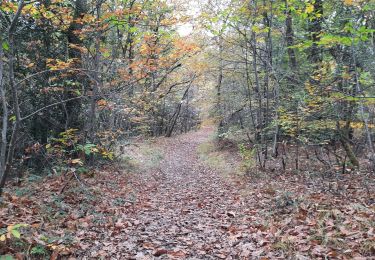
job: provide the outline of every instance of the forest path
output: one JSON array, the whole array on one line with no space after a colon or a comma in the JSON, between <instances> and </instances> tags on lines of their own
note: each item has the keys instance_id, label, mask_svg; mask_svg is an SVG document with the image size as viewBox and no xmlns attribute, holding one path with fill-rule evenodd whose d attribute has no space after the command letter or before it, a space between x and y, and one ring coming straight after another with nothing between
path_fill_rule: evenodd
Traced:
<instances>
[{"instance_id":1,"label":"forest path","mask_svg":"<svg viewBox=\"0 0 375 260\"><path fill-rule=\"evenodd\" d=\"M199 158L197 148L202 144L208 141L213 132L213 128L205 127L200 130L171 138L163 138L161 142L156 145L165 153L160 164L160 170L142 174L140 182L142 183L144 197L135 210L132 225L127 228L127 235L121 249L117 249L116 257L130 259L237 259L248 256L254 248L243 233L237 235L237 231L247 229L243 203L234 186L219 174L207 167Z\"/></svg>"}]
</instances>

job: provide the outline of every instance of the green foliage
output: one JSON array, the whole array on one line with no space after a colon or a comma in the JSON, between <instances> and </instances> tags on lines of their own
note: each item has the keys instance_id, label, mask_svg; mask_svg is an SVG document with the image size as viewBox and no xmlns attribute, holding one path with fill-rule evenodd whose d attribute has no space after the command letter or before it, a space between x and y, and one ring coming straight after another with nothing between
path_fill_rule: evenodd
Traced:
<instances>
[{"instance_id":1,"label":"green foliage","mask_svg":"<svg viewBox=\"0 0 375 260\"><path fill-rule=\"evenodd\" d=\"M9 168L17 168L21 174L24 169L37 173L59 168L77 168L93 164L95 160L113 160L117 137L143 134L152 135L163 135L170 116L174 115L176 105L181 101L180 94L190 82L186 76L196 74L187 66L183 66L187 59L196 53L199 48L192 40L183 39L177 32L177 27L188 17L182 17L174 11L178 3L163 0L149 1L140 0L132 1L71 1L65 0L43 1L25 1L23 5L19 5L19 1L0 1L0 47L5 53L2 59L4 63L2 85L7 90L4 103L9 104L9 121L5 130L6 140L16 140L11 138L13 126L20 125L16 146L13 152L5 151L11 155ZM193 117L195 110L190 102L188 110L183 103L181 115L177 115L175 131L186 130L197 122L197 116ZM13 97L10 82L17 83L19 95ZM15 122L18 109L21 113L21 122ZM12 60L17 60L17 65L7 66ZM102 138L101 133L117 133ZM13 46L17 46L11 54L8 49ZM41 149L31 149L35 143ZM13 150L12 145L7 145L7 150ZM17 33L22 26L23 33ZM180 119L186 115L189 120ZM176 86L169 87L179 80ZM15 37L7 37L13 33Z\"/></svg>"},{"instance_id":2,"label":"green foliage","mask_svg":"<svg viewBox=\"0 0 375 260\"><path fill-rule=\"evenodd\" d=\"M81 151L85 153L85 155L90 156L90 155L98 153L100 151L97 148L97 146L95 144L87 143L84 145L78 144L75 149L75 151L81 152Z\"/></svg>"},{"instance_id":3,"label":"green foliage","mask_svg":"<svg viewBox=\"0 0 375 260\"><path fill-rule=\"evenodd\" d=\"M21 229L28 226L27 224L16 224L14 225L10 225L5 229L1 229L0 232L0 242L9 239L13 238L20 239L21 237L21 233L20 229Z\"/></svg>"},{"instance_id":4,"label":"green foliage","mask_svg":"<svg viewBox=\"0 0 375 260\"><path fill-rule=\"evenodd\" d=\"M251 1L230 1L228 13L216 11L220 9L226 10L226 5L216 9L212 8L213 2L206 5L217 12L204 11L204 19L209 26L207 30L211 32L212 28L218 30L224 23L223 17L229 16L227 21L230 26L221 33L223 49L220 49L216 33L212 38L217 45L210 58L215 62L211 67L217 71L215 80L212 84L219 90L216 102L221 102L222 111L217 115L220 119L220 138L227 139L233 126L243 129L243 141L251 143L252 147L257 147L257 161L262 169L271 155L280 156L280 143L297 146L296 150L284 148L283 152L301 153L297 147L303 146L309 151L311 147L318 146L335 150L335 156L330 165L343 163L344 158L349 158L355 164L354 157L362 153L355 149L357 143L367 143L367 149L372 150L370 143L364 136L372 138L375 127L373 120L375 115L373 107L375 103L373 86L375 81L373 37L375 28L374 15L375 5L370 1L337 0L333 1L303 1L299 0L277 1ZM282 162L285 171L287 167L287 155L283 155ZM320 162L325 163L326 158L318 158Z\"/></svg>"},{"instance_id":5,"label":"green foliage","mask_svg":"<svg viewBox=\"0 0 375 260\"><path fill-rule=\"evenodd\" d=\"M37 245L37 246L32 247L30 251L30 254L36 257L43 257L48 255L49 253L47 249L45 247L41 245Z\"/></svg>"},{"instance_id":6,"label":"green foliage","mask_svg":"<svg viewBox=\"0 0 375 260\"><path fill-rule=\"evenodd\" d=\"M252 171L255 166L256 168L256 162L255 158L256 150L255 148L250 148L248 147L244 144L239 144L238 149L239 147L239 152L242 159L242 168L245 173L248 173Z\"/></svg>"},{"instance_id":7,"label":"green foliage","mask_svg":"<svg viewBox=\"0 0 375 260\"><path fill-rule=\"evenodd\" d=\"M9 49L9 44L6 42L2 42L2 48L6 51L10 50Z\"/></svg>"},{"instance_id":8,"label":"green foliage","mask_svg":"<svg viewBox=\"0 0 375 260\"><path fill-rule=\"evenodd\" d=\"M99 157L104 159L113 160L114 154L106 149L95 144L90 143L80 144L82 137L77 133L78 129L69 129L59 134L59 138L51 138L50 141L46 146L47 152L50 157L55 159L59 159L60 163L66 163L71 165L75 165L82 166L85 164L85 158L92 156ZM84 168L80 167L81 171Z\"/></svg>"}]
</instances>

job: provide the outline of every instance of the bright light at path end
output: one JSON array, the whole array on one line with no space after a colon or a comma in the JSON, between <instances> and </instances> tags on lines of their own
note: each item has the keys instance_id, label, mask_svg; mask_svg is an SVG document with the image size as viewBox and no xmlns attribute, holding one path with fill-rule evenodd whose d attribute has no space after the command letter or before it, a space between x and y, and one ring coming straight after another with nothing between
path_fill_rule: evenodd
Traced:
<instances>
[{"instance_id":1,"label":"bright light at path end","mask_svg":"<svg viewBox=\"0 0 375 260\"><path fill-rule=\"evenodd\" d=\"M181 37L184 37L190 35L193 31L193 25L191 24L182 24L178 26L177 31Z\"/></svg>"}]
</instances>

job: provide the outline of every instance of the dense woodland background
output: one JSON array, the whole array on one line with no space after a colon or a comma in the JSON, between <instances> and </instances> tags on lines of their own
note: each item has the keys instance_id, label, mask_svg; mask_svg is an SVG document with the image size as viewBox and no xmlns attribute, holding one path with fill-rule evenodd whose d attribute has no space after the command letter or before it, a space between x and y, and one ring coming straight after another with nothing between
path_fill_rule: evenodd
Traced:
<instances>
[{"instance_id":1,"label":"dense woodland background","mask_svg":"<svg viewBox=\"0 0 375 260\"><path fill-rule=\"evenodd\" d=\"M374 73L373 68L375 47L374 24L374 1L315 1L231 1L218 12L218 3L211 2L208 7L210 12L204 13L206 27L211 31L216 48L211 50L217 61L217 112L220 117L219 137L241 139L252 148L258 166L266 168L271 157L281 158L282 171L291 166L297 170L307 170L318 163L323 171L334 172L341 169L344 174L346 167L363 167L374 171L373 123L374 109Z\"/></svg>"},{"instance_id":2,"label":"dense woodland background","mask_svg":"<svg viewBox=\"0 0 375 260\"><path fill-rule=\"evenodd\" d=\"M350 174L368 176L375 171L375 87L375 2L370 0L208 0L199 2L156 0L69 0L19 1L3 0L0 5L0 92L1 98L0 197L7 181L13 185L30 174L41 176L73 173L82 174L99 165L115 161L133 137L145 137L170 136L198 129L201 124L212 120L218 129L215 139L218 149L234 149L241 157L243 170L247 175L275 173L311 173L327 176Z\"/></svg>"},{"instance_id":3,"label":"dense woodland background","mask_svg":"<svg viewBox=\"0 0 375 260\"><path fill-rule=\"evenodd\" d=\"M187 131L196 125L198 118L198 111L189 103L195 92L193 82L197 75L191 66L182 66L187 57L194 55L199 49L196 44L180 37L176 32L177 19L173 6L163 1L3 1L1 7L1 39L2 43L1 62L2 115L1 182L3 187L7 175L21 174L28 169L40 172L49 171L57 165L83 165L87 157L100 157L113 160L113 144L121 138L142 134L154 136L161 135L171 136L174 131Z\"/></svg>"}]
</instances>

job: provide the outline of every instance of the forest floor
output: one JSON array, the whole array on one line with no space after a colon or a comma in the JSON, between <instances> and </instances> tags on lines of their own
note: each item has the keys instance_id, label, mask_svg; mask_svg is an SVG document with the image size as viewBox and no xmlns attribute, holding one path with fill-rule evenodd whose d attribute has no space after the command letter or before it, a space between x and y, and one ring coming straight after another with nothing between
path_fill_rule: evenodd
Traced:
<instances>
[{"instance_id":1,"label":"forest floor","mask_svg":"<svg viewBox=\"0 0 375 260\"><path fill-rule=\"evenodd\" d=\"M349 174L333 178L310 178L306 175L265 173L251 177L239 174L240 160L234 153L210 151L204 148L213 144L214 128L204 126L201 130L170 138L158 138L148 141L141 140L125 147L121 166L98 169L96 173L82 177L79 182L74 179L67 180L60 176L47 177L41 180L28 180L16 189L8 189L0 210L0 228L16 223L28 223L28 227L23 230L21 239L16 243L10 241L0 242L0 254L13 254L19 259L26 257L37 259L47 258L56 259L60 256L73 259L271 259L279 258L306 259L369 259L375 255L375 208L373 176Z\"/></svg>"}]
</instances>

